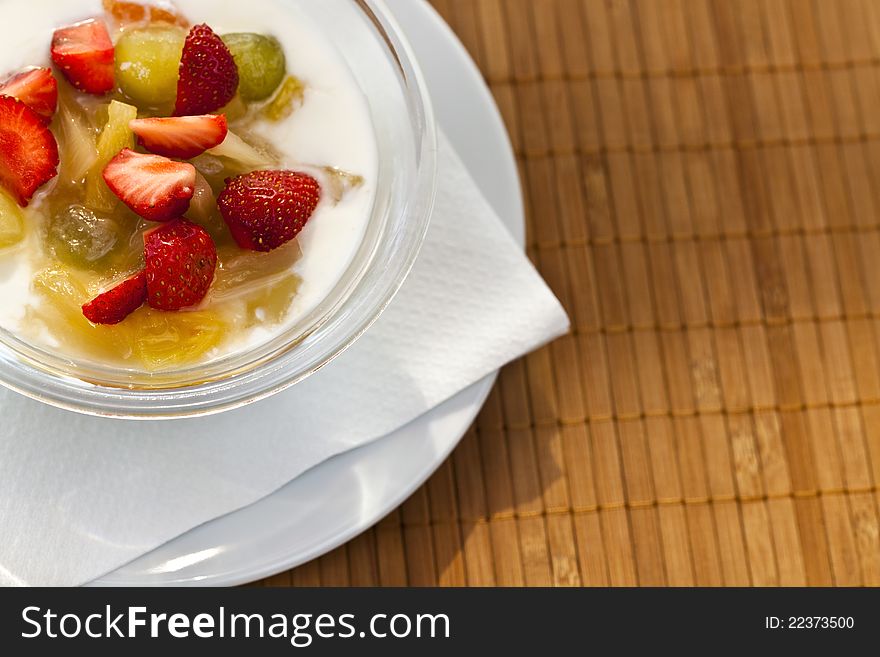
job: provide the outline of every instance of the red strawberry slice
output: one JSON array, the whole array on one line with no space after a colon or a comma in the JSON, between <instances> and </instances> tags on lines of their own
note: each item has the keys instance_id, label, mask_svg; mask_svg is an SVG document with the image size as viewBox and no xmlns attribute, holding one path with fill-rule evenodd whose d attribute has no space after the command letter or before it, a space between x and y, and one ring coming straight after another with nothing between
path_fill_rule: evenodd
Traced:
<instances>
[{"instance_id":1,"label":"red strawberry slice","mask_svg":"<svg viewBox=\"0 0 880 657\"><path fill-rule=\"evenodd\" d=\"M179 69L178 91L175 112L175 116L198 115L212 113L228 104L236 94L239 82L239 73L232 54L219 36L203 23L192 28L186 38Z\"/></svg>"},{"instance_id":2,"label":"red strawberry slice","mask_svg":"<svg viewBox=\"0 0 880 657\"><path fill-rule=\"evenodd\" d=\"M178 219L144 234L148 302L150 306L158 310L175 311L198 304L204 299L213 281L217 262L217 253L213 240L203 228L184 219Z\"/></svg>"},{"instance_id":3,"label":"red strawberry slice","mask_svg":"<svg viewBox=\"0 0 880 657\"><path fill-rule=\"evenodd\" d=\"M226 138L228 131L227 119L222 114L165 118L136 119L130 122L130 128L138 136L140 144L152 152L163 156L184 159L191 159L221 144Z\"/></svg>"},{"instance_id":4,"label":"red strawberry slice","mask_svg":"<svg viewBox=\"0 0 880 657\"><path fill-rule=\"evenodd\" d=\"M133 211L147 220L162 222L171 220L181 216L187 211L195 190L196 172L194 166L188 163L176 162L161 156L137 153L129 149L124 149L108 163L103 172L104 179L110 189Z\"/></svg>"},{"instance_id":5,"label":"red strawberry slice","mask_svg":"<svg viewBox=\"0 0 880 657\"><path fill-rule=\"evenodd\" d=\"M121 322L129 315L140 307L147 300L147 276L145 271L141 271L128 279L96 297L81 308L85 317L94 324L113 325Z\"/></svg>"},{"instance_id":6,"label":"red strawberry slice","mask_svg":"<svg viewBox=\"0 0 880 657\"><path fill-rule=\"evenodd\" d=\"M243 248L259 251L270 251L294 239L312 216L321 198L321 189L319 183L309 175L290 171L257 171L230 179L218 199L219 209L237 243Z\"/></svg>"},{"instance_id":7,"label":"red strawberry slice","mask_svg":"<svg viewBox=\"0 0 880 657\"><path fill-rule=\"evenodd\" d=\"M47 121L51 120L57 108L58 96L58 89L57 82L49 68L38 68L21 72L11 77L0 86L0 95L5 95L17 98L28 106Z\"/></svg>"},{"instance_id":8,"label":"red strawberry slice","mask_svg":"<svg viewBox=\"0 0 880 657\"><path fill-rule=\"evenodd\" d=\"M51 51L52 60L74 87L91 94L102 95L112 90L115 86L114 75L114 47L109 35L106 25L103 21L92 19L67 27L55 31L52 42Z\"/></svg>"},{"instance_id":9,"label":"red strawberry slice","mask_svg":"<svg viewBox=\"0 0 880 657\"><path fill-rule=\"evenodd\" d=\"M22 102L9 96L0 96L0 185L10 192L22 207L26 207L38 188L57 175L59 158L57 142L39 115Z\"/></svg>"}]
</instances>

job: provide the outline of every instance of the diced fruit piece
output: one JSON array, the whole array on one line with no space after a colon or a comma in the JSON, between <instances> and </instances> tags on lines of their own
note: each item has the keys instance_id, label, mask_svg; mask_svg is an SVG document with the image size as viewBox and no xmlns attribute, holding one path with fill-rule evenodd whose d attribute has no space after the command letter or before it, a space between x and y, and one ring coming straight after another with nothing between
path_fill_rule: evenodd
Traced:
<instances>
[{"instance_id":1,"label":"diced fruit piece","mask_svg":"<svg viewBox=\"0 0 880 657\"><path fill-rule=\"evenodd\" d=\"M275 37L252 33L232 33L221 37L233 56L239 72L239 92L245 101L261 101L271 96L280 85L286 73L286 58L280 42Z\"/></svg>"},{"instance_id":2,"label":"diced fruit piece","mask_svg":"<svg viewBox=\"0 0 880 657\"><path fill-rule=\"evenodd\" d=\"M88 301L89 295L82 280L70 271L59 267L42 270L34 275L33 289L40 303L29 306L26 310L27 321L44 325L67 347L80 350L100 362L106 362L116 356L122 351L113 339L109 329L91 324L83 315L81 305Z\"/></svg>"},{"instance_id":3,"label":"diced fruit piece","mask_svg":"<svg viewBox=\"0 0 880 657\"><path fill-rule=\"evenodd\" d=\"M293 76L288 76L284 81L275 97L269 102L263 110L263 115L271 121L278 122L288 117L294 110L298 106L303 102L305 91L305 86L300 79Z\"/></svg>"},{"instance_id":4,"label":"diced fruit piece","mask_svg":"<svg viewBox=\"0 0 880 657\"><path fill-rule=\"evenodd\" d=\"M127 31L120 37L116 47L116 74L121 91L140 107L171 111L177 95L178 75L182 52L187 31L179 27L161 24Z\"/></svg>"},{"instance_id":5,"label":"diced fruit piece","mask_svg":"<svg viewBox=\"0 0 880 657\"><path fill-rule=\"evenodd\" d=\"M251 295L247 297L247 316L251 323L261 325L268 323L279 323L284 319L298 291L302 281L299 276L289 273L268 287L264 287L257 290Z\"/></svg>"},{"instance_id":6,"label":"diced fruit piece","mask_svg":"<svg viewBox=\"0 0 880 657\"><path fill-rule=\"evenodd\" d=\"M216 244L230 242L230 233L219 212L216 201L216 197L212 188L203 175L197 169L195 192L186 217L206 229Z\"/></svg>"},{"instance_id":7,"label":"diced fruit piece","mask_svg":"<svg viewBox=\"0 0 880 657\"><path fill-rule=\"evenodd\" d=\"M312 216L320 200L321 190L319 183L313 178L305 174L289 171L257 171L231 179L217 201L220 211L237 243L243 248L259 251L270 251L294 239Z\"/></svg>"},{"instance_id":8,"label":"diced fruit piece","mask_svg":"<svg viewBox=\"0 0 880 657\"><path fill-rule=\"evenodd\" d=\"M36 273L33 282L33 289L41 296L52 302L53 306L65 315L70 314L78 320L82 320L81 309L81 304L87 300L87 294L81 281L70 272L61 268L50 268Z\"/></svg>"},{"instance_id":9,"label":"diced fruit piece","mask_svg":"<svg viewBox=\"0 0 880 657\"><path fill-rule=\"evenodd\" d=\"M19 100L8 96L0 96L0 185L11 193L20 206L26 207L38 188L57 175L59 156L56 140L44 123L41 117Z\"/></svg>"},{"instance_id":10,"label":"diced fruit piece","mask_svg":"<svg viewBox=\"0 0 880 657\"><path fill-rule=\"evenodd\" d=\"M174 24L185 28L189 27L188 21L177 10L171 2L164 1L146 2L140 2L129 0L103 0L103 6L106 12L116 23L120 28L124 29L135 26L159 22Z\"/></svg>"},{"instance_id":11,"label":"diced fruit piece","mask_svg":"<svg viewBox=\"0 0 880 657\"><path fill-rule=\"evenodd\" d=\"M159 371L194 363L218 346L226 335L228 328L224 321L215 313L207 311L172 313L157 311L146 306L129 317L128 321L119 326L127 331L134 357L149 371Z\"/></svg>"},{"instance_id":12,"label":"diced fruit piece","mask_svg":"<svg viewBox=\"0 0 880 657\"><path fill-rule=\"evenodd\" d=\"M134 148L134 136L129 127L130 122L137 117L137 109L133 106L113 100L108 107L108 119L97 141L97 156L94 164L89 171L86 182L86 205L95 211L112 212L116 205L118 200L115 194L109 189L104 180L103 175L104 168L121 150Z\"/></svg>"},{"instance_id":13,"label":"diced fruit piece","mask_svg":"<svg viewBox=\"0 0 880 657\"><path fill-rule=\"evenodd\" d=\"M330 166L321 168L327 177L327 192L330 198L337 204L342 201L345 195L351 191L361 187L365 182L363 176L355 174Z\"/></svg>"},{"instance_id":14,"label":"diced fruit piece","mask_svg":"<svg viewBox=\"0 0 880 657\"><path fill-rule=\"evenodd\" d=\"M209 234L203 228L181 218L145 233L145 259L147 276L148 304L157 310L174 311L196 305L204 299L213 281L217 262L216 248Z\"/></svg>"},{"instance_id":15,"label":"diced fruit piece","mask_svg":"<svg viewBox=\"0 0 880 657\"><path fill-rule=\"evenodd\" d=\"M65 76L76 88L91 94L102 95L114 89L114 48L105 23L101 20L87 20L55 31L52 42L51 51L52 60Z\"/></svg>"},{"instance_id":16,"label":"diced fruit piece","mask_svg":"<svg viewBox=\"0 0 880 657\"><path fill-rule=\"evenodd\" d=\"M239 84L239 74L233 57L226 45L207 25L202 24L192 28L186 38L180 62L175 115L180 116L212 113L228 104L235 97Z\"/></svg>"},{"instance_id":17,"label":"diced fruit piece","mask_svg":"<svg viewBox=\"0 0 880 657\"><path fill-rule=\"evenodd\" d=\"M145 303L147 296L146 272L142 271L99 295L91 301L82 306L82 311L85 317L94 324L113 325L119 323Z\"/></svg>"},{"instance_id":18,"label":"diced fruit piece","mask_svg":"<svg viewBox=\"0 0 880 657\"><path fill-rule=\"evenodd\" d=\"M103 177L111 191L125 203L131 210L147 220L163 222L180 217L186 212L194 193L196 170L192 164L181 162L177 162L161 156L137 153L130 149L125 149L110 161L104 170Z\"/></svg>"},{"instance_id":19,"label":"diced fruit piece","mask_svg":"<svg viewBox=\"0 0 880 657\"><path fill-rule=\"evenodd\" d=\"M292 273L295 264L302 256L301 247L293 241L269 253L261 253L240 249L237 245L221 248L219 252L220 260L215 281L211 293L212 302L220 303L249 296L261 289L273 287L276 283Z\"/></svg>"},{"instance_id":20,"label":"diced fruit piece","mask_svg":"<svg viewBox=\"0 0 880 657\"><path fill-rule=\"evenodd\" d=\"M248 113L248 107L240 95L241 94L236 94L236 96L224 107L220 109L217 113L222 114L227 117L228 122L232 122L240 120L246 117Z\"/></svg>"},{"instance_id":21,"label":"diced fruit piece","mask_svg":"<svg viewBox=\"0 0 880 657\"><path fill-rule=\"evenodd\" d=\"M67 265L86 270L102 269L119 248L125 248L130 231L120 226L114 218L96 213L81 205L75 204L70 206L64 205L50 216L47 229L48 243L55 257Z\"/></svg>"},{"instance_id":22,"label":"diced fruit piece","mask_svg":"<svg viewBox=\"0 0 880 657\"><path fill-rule=\"evenodd\" d=\"M24 218L22 210L18 207L17 203L4 191L0 188L0 249L7 248L20 242L24 236Z\"/></svg>"},{"instance_id":23,"label":"diced fruit piece","mask_svg":"<svg viewBox=\"0 0 880 657\"><path fill-rule=\"evenodd\" d=\"M15 97L27 105L45 120L50 122L57 108L58 98L58 84L50 68L38 68L21 72L11 77L0 86L0 94Z\"/></svg>"},{"instance_id":24,"label":"diced fruit piece","mask_svg":"<svg viewBox=\"0 0 880 657\"><path fill-rule=\"evenodd\" d=\"M246 170L269 167L277 164L278 159L256 149L236 134L230 131L222 143L208 151L212 155L227 158L239 164Z\"/></svg>"},{"instance_id":25,"label":"diced fruit piece","mask_svg":"<svg viewBox=\"0 0 880 657\"><path fill-rule=\"evenodd\" d=\"M131 122L130 127L137 136L141 145L152 152L160 155L182 159L191 159L221 144L228 134L227 118L222 115L204 115L179 117L139 119Z\"/></svg>"},{"instance_id":26,"label":"diced fruit piece","mask_svg":"<svg viewBox=\"0 0 880 657\"><path fill-rule=\"evenodd\" d=\"M62 97L58 114L58 127L62 144L60 149L61 159L61 175L65 182L79 185L97 158L96 133L78 103L68 98Z\"/></svg>"}]
</instances>

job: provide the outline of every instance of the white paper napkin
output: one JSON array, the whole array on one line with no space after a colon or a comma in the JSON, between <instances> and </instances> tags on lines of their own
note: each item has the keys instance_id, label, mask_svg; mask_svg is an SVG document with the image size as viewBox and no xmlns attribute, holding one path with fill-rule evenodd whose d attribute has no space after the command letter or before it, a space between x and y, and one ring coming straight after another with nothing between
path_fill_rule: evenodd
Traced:
<instances>
[{"instance_id":1,"label":"white paper napkin","mask_svg":"<svg viewBox=\"0 0 880 657\"><path fill-rule=\"evenodd\" d=\"M429 235L414 271L389 309L363 338L332 364L287 392L247 408L212 417L168 422L129 422L91 418L51 408L4 390L0 391L0 585L72 585L84 583L113 570L198 525L258 501L322 461L394 431L506 363L568 331L568 321L564 311L483 198L449 143L442 137L439 156L440 182L437 204Z\"/></svg>"}]
</instances>

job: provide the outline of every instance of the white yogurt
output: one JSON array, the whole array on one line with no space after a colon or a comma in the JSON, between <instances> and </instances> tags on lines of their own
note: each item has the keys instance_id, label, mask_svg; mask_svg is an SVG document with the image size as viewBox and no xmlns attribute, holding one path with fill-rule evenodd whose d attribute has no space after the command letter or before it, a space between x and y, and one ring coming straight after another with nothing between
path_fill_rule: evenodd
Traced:
<instances>
[{"instance_id":1,"label":"white yogurt","mask_svg":"<svg viewBox=\"0 0 880 657\"><path fill-rule=\"evenodd\" d=\"M261 343L300 321L329 295L348 268L363 239L375 197L378 165L376 141L367 103L349 69L327 35L302 13L294 0L175 0L175 5L193 23L208 23L217 33L254 32L276 36L285 48L289 72L307 83L306 102L281 124L259 124L254 130L269 141L282 156L281 168L333 166L362 176L367 181L336 205L325 199L298 238L303 256L295 265L295 271L302 279L301 286L284 322L279 325L256 329L228 341L209 357L214 358ZM56 27L102 14L101 0L0 0L0 78L24 66L48 65L51 36ZM58 349L57 339L39 334L23 320L26 305L40 303L30 286L37 265L33 254L42 248L39 239L32 234L26 243L12 250L0 251L0 326L24 339ZM33 204L39 212L39 198Z\"/></svg>"}]
</instances>

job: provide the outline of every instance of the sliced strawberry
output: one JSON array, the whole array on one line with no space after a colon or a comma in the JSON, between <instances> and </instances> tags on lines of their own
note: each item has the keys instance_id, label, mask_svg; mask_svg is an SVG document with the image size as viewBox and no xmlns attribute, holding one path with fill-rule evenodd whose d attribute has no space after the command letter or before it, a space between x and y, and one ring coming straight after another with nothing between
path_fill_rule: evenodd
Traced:
<instances>
[{"instance_id":1,"label":"sliced strawberry","mask_svg":"<svg viewBox=\"0 0 880 657\"><path fill-rule=\"evenodd\" d=\"M203 115L166 118L137 119L130 122L130 128L139 137L139 143L151 152L168 157L183 159L191 159L221 144L226 138L228 131L227 118L223 115Z\"/></svg>"},{"instance_id":2,"label":"sliced strawberry","mask_svg":"<svg viewBox=\"0 0 880 657\"><path fill-rule=\"evenodd\" d=\"M96 297L82 307L83 314L91 322L95 324L112 325L119 323L136 310L147 300L147 276L145 271L141 271L128 279Z\"/></svg>"},{"instance_id":3,"label":"sliced strawberry","mask_svg":"<svg viewBox=\"0 0 880 657\"><path fill-rule=\"evenodd\" d=\"M289 171L257 171L230 179L218 199L219 209L237 243L243 248L259 251L270 251L294 239L303 228L314 212L321 198L321 187L315 179L305 174Z\"/></svg>"},{"instance_id":4,"label":"sliced strawberry","mask_svg":"<svg viewBox=\"0 0 880 657\"><path fill-rule=\"evenodd\" d=\"M173 161L161 156L137 153L129 149L124 149L108 163L103 172L104 179L110 189L133 211L147 220L163 222L182 216L187 210L195 190L196 171L192 164Z\"/></svg>"},{"instance_id":5,"label":"sliced strawberry","mask_svg":"<svg viewBox=\"0 0 880 657\"><path fill-rule=\"evenodd\" d=\"M9 96L0 96L0 184L15 197L20 206L26 207L37 189L57 175L59 158L57 142L39 115L22 102Z\"/></svg>"},{"instance_id":6,"label":"sliced strawberry","mask_svg":"<svg viewBox=\"0 0 880 657\"><path fill-rule=\"evenodd\" d=\"M109 35L106 25L103 21L94 19L56 30L54 34L51 49L52 60L75 88L92 94L102 95L114 89L114 47Z\"/></svg>"},{"instance_id":7,"label":"sliced strawberry","mask_svg":"<svg viewBox=\"0 0 880 657\"><path fill-rule=\"evenodd\" d=\"M57 108L58 96L58 89L57 82L49 68L38 68L21 72L11 77L0 86L0 95L5 95L15 97L27 105L39 115L44 118L47 122L51 120Z\"/></svg>"},{"instance_id":8,"label":"sliced strawberry","mask_svg":"<svg viewBox=\"0 0 880 657\"><path fill-rule=\"evenodd\" d=\"M148 303L157 310L174 311L198 304L204 299L213 281L217 262L217 253L213 240L203 228L184 219L178 219L146 233L144 237Z\"/></svg>"},{"instance_id":9,"label":"sliced strawberry","mask_svg":"<svg viewBox=\"0 0 880 657\"><path fill-rule=\"evenodd\" d=\"M212 113L228 104L236 94L239 82L239 74L233 56L221 38L206 25L202 24L192 28L186 38L179 69L178 90L175 112L175 116L199 115Z\"/></svg>"}]
</instances>

